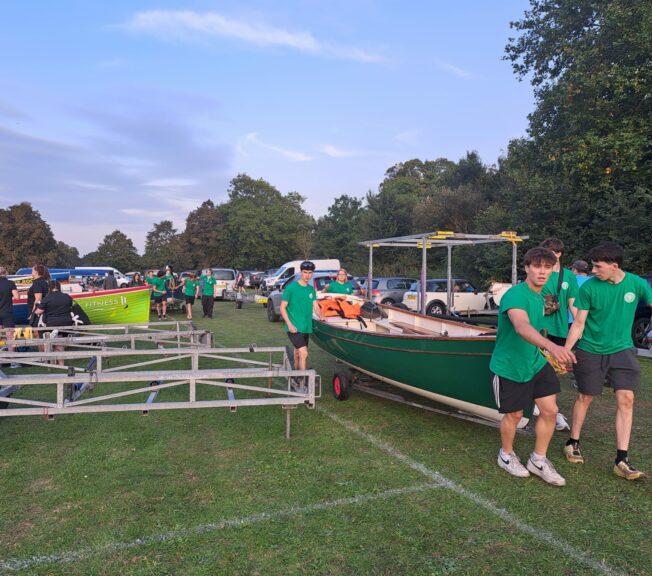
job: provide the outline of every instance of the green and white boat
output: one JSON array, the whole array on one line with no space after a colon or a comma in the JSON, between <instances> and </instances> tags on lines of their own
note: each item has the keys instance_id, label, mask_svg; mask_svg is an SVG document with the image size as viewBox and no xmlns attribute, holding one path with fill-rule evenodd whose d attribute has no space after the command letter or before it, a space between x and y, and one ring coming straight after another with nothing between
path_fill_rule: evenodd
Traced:
<instances>
[{"instance_id":1,"label":"green and white boat","mask_svg":"<svg viewBox=\"0 0 652 576\"><path fill-rule=\"evenodd\" d=\"M494 329L450 320L435 318L386 306L379 305L382 316L375 319L350 319L335 317L313 320L313 340L323 349L351 368L384 382L438 402L465 413L493 421L500 421L502 417L496 406L489 367L490 359L495 345L496 333ZM334 395L342 400L346 397L348 383L345 375L338 373L333 378ZM528 419L524 417L518 427L526 426Z\"/></svg>"},{"instance_id":2,"label":"green and white boat","mask_svg":"<svg viewBox=\"0 0 652 576\"><path fill-rule=\"evenodd\" d=\"M150 306L150 290L146 287L135 287L91 292L80 292L70 293L73 301L81 306L92 324L145 324L149 322ZM14 319L17 325L22 325L27 323L28 312L27 307L27 296L25 295L14 301Z\"/></svg>"}]
</instances>

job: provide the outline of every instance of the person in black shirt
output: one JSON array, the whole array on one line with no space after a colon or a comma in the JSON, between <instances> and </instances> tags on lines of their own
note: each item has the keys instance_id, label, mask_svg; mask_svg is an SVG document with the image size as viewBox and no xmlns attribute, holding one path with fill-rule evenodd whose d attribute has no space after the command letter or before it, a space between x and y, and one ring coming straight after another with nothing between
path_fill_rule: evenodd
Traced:
<instances>
[{"instance_id":1,"label":"person in black shirt","mask_svg":"<svg viewBox=\"0 0 652 576\"><path fill-rule=\"evenodd\" d=\"M15 325L13 315L13 299L18 297L18 291L15 283L7 278L7 271L4 267L0 266L0 328L8 328L7 339L12 341L13 337L13 328ZM16 368L20 366L15 363L11 363L11 368ZM7 346L10 352L14 350L14 346Z\"/></svg>"},{"instance_id":2,"label":"person in black shirt","mask_svg":"<svg viewBox=\"0 0 652 576\"><path fill-rule=\"evenodd\" d=\"M59 280L51 280L48 285L49 290L47 294L37 306L35 313L44 316L45 324L48 328L62 326L70 326L72 323L72 311L73 301L70 295L61 292L61 286ZM65 348L61 345L57 345L52 350L61 351ZM63 360L57 360L57 364L63 365ZM59 336L66 336L63 332Z\"/></svg>"},{"instance_id":3,"label":"person in black shirt","mask_svg":"<svg viewBox=\"0 0 652 576\"><path fill-rule=\"evenodd\" d=\"M33 281L28 291L28 311L30 314L34 313L36 306L48 292L48 282L50 278L49 272L46 266L42 264L37 264L33 267L32 272Z\"/></svg>"}]
</instances>

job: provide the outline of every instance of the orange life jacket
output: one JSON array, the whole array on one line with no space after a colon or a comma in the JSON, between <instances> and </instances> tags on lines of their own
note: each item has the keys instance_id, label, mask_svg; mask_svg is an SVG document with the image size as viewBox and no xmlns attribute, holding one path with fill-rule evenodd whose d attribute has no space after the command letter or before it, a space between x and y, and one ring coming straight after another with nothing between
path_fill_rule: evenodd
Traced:
<instances>
[{"instance_id":1,"label":"orange life jacket","mask_svg":"<svg viewBox=\"0 0 652 576\"><path fill-rule=\"evenodd\" d=\"M361 304L357 303L350 302L345 300L338 300L339 305L343 313L344 318L359 318L361 311Z\"/></svg>"},{"instance_id":2,"label":"orange life jacket","mask_svg":"<svg viewBox=\"0 0 652 576\"><path fill-rule=\"evenodd\" d=\"M318 304L320 307L321 313L323 317L341 316L341 310L339 306L337 300L330 299L322 299L318 300Z\"/></svg>"}]
</instances>

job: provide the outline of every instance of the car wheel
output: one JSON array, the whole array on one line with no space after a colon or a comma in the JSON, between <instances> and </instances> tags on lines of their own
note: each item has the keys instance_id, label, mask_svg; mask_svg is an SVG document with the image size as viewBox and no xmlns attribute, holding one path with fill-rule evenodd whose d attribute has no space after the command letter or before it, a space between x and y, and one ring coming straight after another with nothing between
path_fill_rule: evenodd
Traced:
<instances>
[{"instance_id":1,"label":"car wheel","mask_svg":"<svg viewBox=\"0 0 652 576\"><path fill-rule=\"evenodd\" d=\"M343 372L338 372L333 375L332 383L332 387L333 395L337 400L342 401L348 399L349 394L350 390L350 380Z\"/></svg>"},{"instance_id":2,"label":"car wheel","mask_svg":"<svg viewBox=\"0 0 652 576\"><path fill-rule=\"evenodd\" d=\"M650 322L648 316L640 316L634 320L632 327L632 337L634 344L637 348L648 349L647 340L647 334L650 329Z\"/></svg>"},{"instance_id":3,"label":"car wheel","mask_svg":"<svg viewBox=\"0 0 652 576\"><path fill-rule=\"evenodd\" d=\"M446 314L446 306L440 301L433 301L427 305L426 311L426 315L430 316L441 315Z\"/></svg>"},{"instance_id":4,"label":"car wheel","mask_svg":"<svg viewBox=\"0 0 652 576\"><path fill-rule=\"evenodd\" d=\"M280 317L275 311L273 302L270 299L267 304L267 317L269 322L278 322L280 318Z\"/></svg>"},{"instance_id":5,"label":"car wheel","mask_svg":"<svg viewBox=\"0 0 652 576\"><path fill-rule=\"evenodd\" d=\"M394 300L390 298L386 298L382 300L381 301L380 303L385 305L389 305L390 306L395 304Z\"/></svg>"}]
</instances>

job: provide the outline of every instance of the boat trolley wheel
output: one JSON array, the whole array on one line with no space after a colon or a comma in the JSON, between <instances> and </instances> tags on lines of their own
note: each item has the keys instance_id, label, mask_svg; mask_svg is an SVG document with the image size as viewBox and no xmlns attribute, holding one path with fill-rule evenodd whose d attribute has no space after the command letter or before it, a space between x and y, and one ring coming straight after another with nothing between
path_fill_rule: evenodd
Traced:
<instances>
[{"instance_id":1,"label":"boat trolley wheel","mask_svg":"<svg viewBox=\"0 0 652 576\"><path fill-rule=\"evenodd\" d=\"M349 395L350 389L351 384L350 379L347 375L341 372L337 372L333 374L332 385L333 396L338 400L342 401L347 399Z\"/></svg>"}]
</instances>

